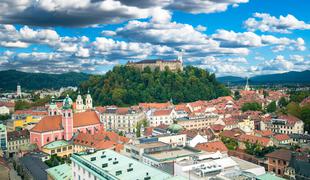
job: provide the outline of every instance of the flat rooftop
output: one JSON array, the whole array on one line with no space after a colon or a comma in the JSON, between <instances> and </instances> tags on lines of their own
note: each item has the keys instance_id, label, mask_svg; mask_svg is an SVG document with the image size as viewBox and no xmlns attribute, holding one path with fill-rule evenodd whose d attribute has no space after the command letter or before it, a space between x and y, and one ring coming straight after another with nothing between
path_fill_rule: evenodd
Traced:
<instances>
[{"instance_id":1,"label":"flat rooftop","mask_svg":"<svg viewBox=\"0 0 310 180\"><path fill-rule=\"evenodd\" d=\"M172 149L172 150L157 152L155 153L145 154L145 156L158 161L162 161L173 160L177 158L182 157L193 155L197 153L186 149Z\"/></svg>"},{"instance_id":2,"label":"flat rooftop","mask_svg":"<svg viewBox=\"0 0 310 180\"><path fill-rule=\"evenodd\" d=\"M159 142L144 143L133 145L134 146L138 148L138 149L153 148L167 146L168 144L161 142L157 141Z\"/></svg>"},{"instance_id":3,"label":"flat rooftop","mask_svg":"<svg viewBox=\"0 0 310 180\"><path fill-rule=\"evenodd\" d=\"M134 180L139 179L143 179L146 177L150 177L150 179L154 179L167 180L173 176L160 170L142 163L133 159L129 158L114 151L110 150L102 150L94 153L89 154L85 153L73 154L71 158L72 160L80 165L84 168L91 171L95 172L99 177L109 176L105 178L111 179Z\"/></svg>"},{"instance_id":4,"label":"flat rooftop","mask_svg":"<svg viewBox=\"0 0 310 180\"><path fill-rule=\"evenodd\" d=\"M54 141L50 143L45 145L43 148L48 149L57 149L57 148L69 145L69 143L68 142L63 140L58 140L60 141Z\"/></svg>"},{"instance_id":5,"label":"flat rooftop","mask_svg":"<svg viewBox=\"0 0 310 180\"><path fill-rule=\"evenodd\" d=\"M70 165L66 164L62 164L48 169L46 170L49 175L55 179L58 180L62 179L63 180L70 180L74 179L72 177L72 170Z\"/></svg>"}]
</instances>

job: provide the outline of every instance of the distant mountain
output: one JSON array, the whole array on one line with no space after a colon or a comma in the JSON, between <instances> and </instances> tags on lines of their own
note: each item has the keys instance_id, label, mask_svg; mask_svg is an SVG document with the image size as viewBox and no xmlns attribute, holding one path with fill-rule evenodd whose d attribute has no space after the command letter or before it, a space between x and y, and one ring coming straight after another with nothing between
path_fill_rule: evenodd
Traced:
<instances>
[{"instance_id":1,"label":"distant mountain","mask_svg":"<svg viewBox=\"0 0 310 180\"><path fill-rule=\"evenodd\" d=\"M34 90L39 89L48 88L52 88L57 89L62 87L71 86L78 86L80 85L82 81L88 80L88 79L90 75L84 73L80 73L72 72L60 74L35 73L30 73L13 70L8 70L4 71L0 71L0 89L9 90L15 90L18 83L21 85L22 89Z\"/></svg>"},{"instance_id":2,"label":"distant mountain","mask_svg":"<svg viewBox=\"0 0 310 180\"><path fill-rule=\"evenodd\" d=\"M261 75L252 77L249 79L249 83L252 84L301 84L310 84L310 70L306 70L306 71L299 72L293 71L285 73L277 74ZM221 77L218 77L217 80L222 83L226 84L230 83L231 84L245 84L245 78L233 76L225 76Z\"/></svg>"},{"instance_id":3,"label":"distant mountain","mask_svg":"<svg viewBox=\"0 0 310 180\"><path fill-rule=\"evenodd\" d=\"M229 83L245 83L245 78L234 76L224 76L222 77L218 77L217 80L222 83L226 84Z\"/></svg>"},{"instance_id":4,"label":"distant mountain","mask_svg":"<svg viewBox=\"0 0 310 180\"><path fill-rule=\"evenodd\" d=\"M299 83L303 84L306 83L310 83L310 70L306 70L306 71L299 72L293 71L285 73L277 74L263 75L257 76L250 78L250 82L252 83L259 84L265 83L270 84L284 84L289 83L287 84L295 83Z\"/></svg>"}]
</instances>

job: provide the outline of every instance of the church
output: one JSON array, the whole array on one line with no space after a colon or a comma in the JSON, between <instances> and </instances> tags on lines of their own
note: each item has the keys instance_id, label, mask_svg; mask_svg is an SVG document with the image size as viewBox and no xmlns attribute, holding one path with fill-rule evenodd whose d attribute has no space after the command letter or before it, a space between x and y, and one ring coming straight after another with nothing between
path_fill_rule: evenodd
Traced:
<instances>
[{"instance_id":1,"label":"church","mask_svg":"<svg viewBox=\"0 0 310 180\"><path fill-rule=\"evenodd\" d=\"M95 111L91 111L92 105L92 101L90 96L88 92L86 99L86 104L84 105L81 97L78 97L76 104L76 112L73 112L73 106L72 99L68 95L63 101L61 109L59 109L53 99L48 109L48 116L45 117L37 124L30 130L30 143L35 144L40 148L45 145L53 141L62 140L71 140L73 136L77 133L81 132L93 134L98 131L103 130L103 124L101 124L99 116Z\"/></svg>"}]
</instances>

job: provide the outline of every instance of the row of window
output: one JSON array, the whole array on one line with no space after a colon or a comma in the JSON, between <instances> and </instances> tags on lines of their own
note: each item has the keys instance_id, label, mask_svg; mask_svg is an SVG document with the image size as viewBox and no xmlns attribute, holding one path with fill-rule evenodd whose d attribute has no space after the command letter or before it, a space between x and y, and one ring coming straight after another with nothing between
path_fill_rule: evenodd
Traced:
<instances>
[{"instance_id":1,"label":"row of window","mask_svg":"<svg viewBox=\"0 0 310 180\"><path fill-rule=\"evenodd\" d=\"M72 150L72 146L68 146L68 147L59 148L55 150L51 150L51 154L55 154L57 151L57 153L64 152L68 150Z\"/></svg>"}]
</instances>

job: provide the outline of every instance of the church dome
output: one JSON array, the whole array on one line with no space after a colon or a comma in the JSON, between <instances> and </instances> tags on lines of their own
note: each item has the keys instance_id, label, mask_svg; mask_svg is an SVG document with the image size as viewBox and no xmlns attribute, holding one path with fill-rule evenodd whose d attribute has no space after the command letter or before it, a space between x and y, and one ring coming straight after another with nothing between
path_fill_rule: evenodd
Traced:
<instances>
[{"instance_id":1,"label":"church dome","mask_svg":"<svg viewBox=\"0 0 310 180\"><path fill-rule=\"evenodd\" d=\"M63 101L63 109L70 109L72 105L72 100L69 96L68 94L67 96Z\"/></svg>"},{"instance_id":2,"label":"church dome","mask_svg":"<svg viewBox=\"0 0 310 180\"><path fill-rule=\"evenodd\" d=\"M183 126L182 126L178 124L172 124L170 125L169 125L168 129L173 133L177 133L183 129Z\"/></svg>"}]
</instances>

